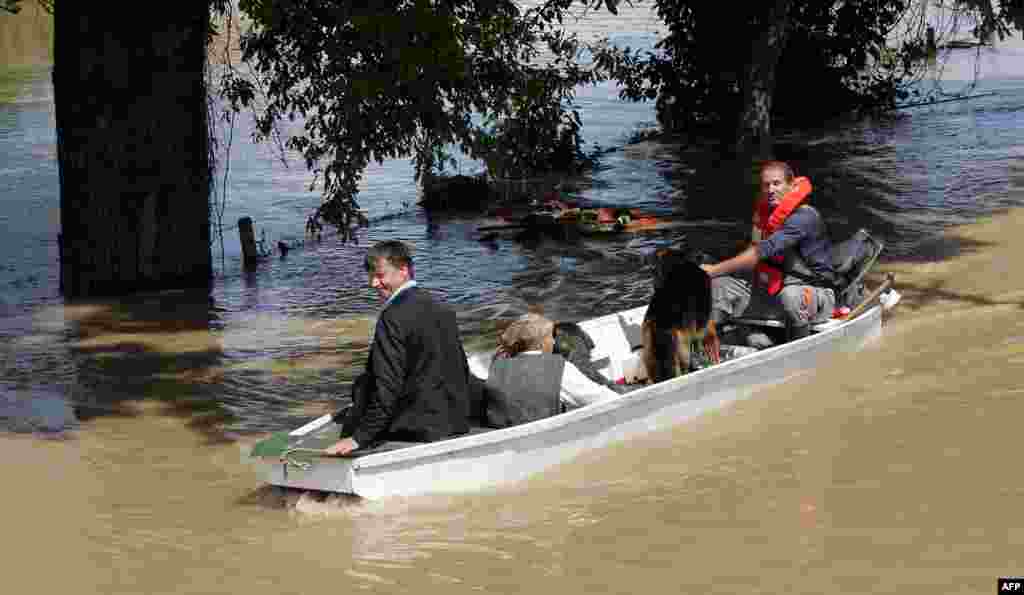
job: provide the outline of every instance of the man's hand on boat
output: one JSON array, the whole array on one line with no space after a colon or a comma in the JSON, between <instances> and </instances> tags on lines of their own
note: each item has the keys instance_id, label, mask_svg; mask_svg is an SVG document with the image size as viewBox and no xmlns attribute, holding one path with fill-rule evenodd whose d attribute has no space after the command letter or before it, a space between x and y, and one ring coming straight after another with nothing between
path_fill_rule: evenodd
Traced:
<instances>
[{"instance_id":1,"label":"man's hand on boat","mask_svg":"<svg viewBox=\"0 0 1024 595\"><path fill-rule=\"evenodd\" d=\"M353 438L349 437L350 438L345 438L337 442L324 450L324 454L331 456L343 456L357 449L359 445Z\"/></svg>"}]
</instances>

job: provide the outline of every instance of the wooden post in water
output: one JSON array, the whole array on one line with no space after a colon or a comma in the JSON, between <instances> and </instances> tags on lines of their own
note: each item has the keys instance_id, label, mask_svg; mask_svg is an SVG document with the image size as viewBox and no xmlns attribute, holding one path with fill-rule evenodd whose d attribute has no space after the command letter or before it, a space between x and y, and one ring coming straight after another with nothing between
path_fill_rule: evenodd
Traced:
<instances>
[{"instance_id":1,"label":"wooden post in water","mask_svg":"<svg viewBox=\"0 0 1024 595\"><path fill-rule=\"evenodd\" d=\"M247 216L238 219L238 226L243 256L244 264L248 266L256 263L258 259L258 255L255 238L253 223L252 219Z\"/></svg>"},{"instance_id":2,"label":"wooden post in water","mask_svg":"<svg viewBox=\"0 0 1024 595\"><path fill-rule=\"evenodd\" d=\"M60 267L63 267L64 260L63 255L63 235L60 233L57 234L58 252L58 263ZM59 279L59 291L62 295L64 292L64 274L58 275Z\"/></svg>"}]
</instances>

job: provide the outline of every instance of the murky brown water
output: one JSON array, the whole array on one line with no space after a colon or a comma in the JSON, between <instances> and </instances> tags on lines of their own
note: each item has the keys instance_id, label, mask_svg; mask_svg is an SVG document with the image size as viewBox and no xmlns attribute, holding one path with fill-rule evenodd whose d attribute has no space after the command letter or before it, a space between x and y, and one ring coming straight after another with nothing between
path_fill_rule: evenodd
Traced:
<instances>
[{"instance_id":1,"label":"murky brown water","mask_svg":"<svg viewBox=\"0 0 1024 595\"><path fill-rule=\"evenodd\" d=\"M924 242L895 247L915 261L888 263L905 298L889 319L880 345L680 427L589 454L521 484L467 496L400 499L376 503L284 495L265 487L244 456L263 431L319 415L337 405L337 390L361 366L370 319L357 265L348 268L325 250L267 267L259 276L221 281L214 296L180 293L66 307L28 291L27 307L4 306L1 397L20 396L60 428L68 401L80 421L72 430L48 437L1 433L0 586L9 593L311 593L330 590L399 593L525 592L688 593L990 593L996 576L1024 572L1023 478L1016 468L1018 427L1024 415L1024 279L1017 273L1024 244L1024 211L1016 210ZM936 115L917 127L880 126L846 144L851 156L838 162L839 182L827 179L833 165L819 167L823 187L881 187L876 194L904 201L870 203L893 238L957 219L947 211L927 209L942 201L970 212L988 190L1005 204L1022 202L999 194L1006 177L991 173L1022 153L1009 118L995 132L984 118L999 110ZM457 224L422 223L412 217L380 225L380 233L411 237L426 251L421 274L459 299L471 348L494 337L488 318L519 313L492 286L507 286L562 313L600 311L639 303L647 277L625 263L594 262L592 253L501 248L493 262L468 249ZM679 192L677 153L648 144L626 150L607 194L671 203L658 183ZM4 156L15 158L53 145L28 110L13 112L11 130L27 139ZM4 288L19 291L51 273L53 257L17 271ZM480 270L511 262L483 282L452 262L453 251ZM54 191L7 173L20 184L4 201ZM645 20L607 20L593 29L645 31ZM16 219L44 203L4 210L13 230L36 221ZM985 175L956 166L967 147ZM586 247L613 256L634 246L629 243ZM712 229L714 213L697 216L693 235ZM670 162L670 174L630 164ZM830 147L837 138L830 132L814 146ZM864 149L868 145L896 146L894 153ZM955 147L934 140L959 134ZM259 169L261 184L279 174ZM839 224L848 212L832 208Z\"/></svg>"},{"instance_id":2,"label":"murky brown water","mask_svg":"<svg viewBox=\"0 0 1024 595\"><path fill-rule=\"evenodd\" d=\"M0 65L44 65L52 63L53 57L52 46L53 24L52 19L40 6L38 2L20 2L21 10L17 16L13 16L6 12L0 13Z\"/></svg>"},{"instance_id":3,"label":"murky brown water","mask_svg":"<svg viewBox=\"0 0 1024 595\"><path fill-rule=\"evenodd\" d=\"M5 484L0 523L8 537L0 548L5 586L14 592L139 593L306 593L329 589L427 593L547 591L637 593L836 592L877 593L988 592L996 576L1019 572L1024 525L1018 513L1024 490L1015 444L1024 407L1024 278L1013 274L1023 246L1024 211L1013 211L988 222L952 231L941 244L946 257L912 265L890 264L905 299L886 323L884 340L876 347L673 430L595 452L524 483L480 494L366 503L335 498L284 503L244 461L248 439L237 442L194 431L192 413L168 404L122 402L118 415L99 417L68 441L0 436Z\"/></svg>"}]
</instances>

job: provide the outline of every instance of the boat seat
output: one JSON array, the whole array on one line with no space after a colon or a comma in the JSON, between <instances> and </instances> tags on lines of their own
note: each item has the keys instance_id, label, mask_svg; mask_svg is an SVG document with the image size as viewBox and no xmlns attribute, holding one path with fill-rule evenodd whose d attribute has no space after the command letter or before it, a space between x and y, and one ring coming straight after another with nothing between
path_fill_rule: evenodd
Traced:
<instances>
[{"instance_id":1,"label":"boat seat","mask_svg":"<svg viewBox=\"0 0 1024 595\"><path fill-rule=\"evenodd\" d=\"M769 301L768 297L761 292L754 292L751 298L751 302L742 315L728 322L719 330L720 335L738 326L782 329L786 327L784 316L780 306L776 303ZM818 332L831 328L835 323L832 319L825 322L811 326L812 332Z\"/></svg>"},{"instance_id":2,"label":"boat seat","mask_svg":"<svg viewBox=\"0 0 1024 595\"><path fill-rule=\"evenodd\" d=\"M781 329L785 328L785 323L782 319L768 318L757 318L744 317L735 319L732 323L725 325L726 331L735 325L741 325L759 327L776 328ZM838 321L834 319L822 323L811 325L811 332L820 332L833 327Z\"/></svg>"},{"instance_id":3,"label":"boat seat","mask_svg":"<svg viewBox=\"0 0 1024 595\"><path fill-rule=\"evenodd\" d=\"M598 372L610 380L614 380L622 376L622 361L629 357L635 345L640 345L642 341L641 327L643 320L643 313L626 312L606 321L600 325L590 326L585 330L593 341L595 346L591 351L591 360Z\"/></svg>"}]
</instances>

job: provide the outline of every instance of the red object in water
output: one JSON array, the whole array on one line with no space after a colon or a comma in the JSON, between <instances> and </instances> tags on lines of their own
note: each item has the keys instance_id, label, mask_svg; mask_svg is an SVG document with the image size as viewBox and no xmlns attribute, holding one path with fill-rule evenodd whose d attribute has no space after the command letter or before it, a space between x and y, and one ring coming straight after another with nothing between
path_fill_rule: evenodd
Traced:
<instances>
[{"instance_id":1,"label":"red object in water","mask_svg":"<svg viewBox=\"0 0 1024 595\"><path fill-rule=\"evenodd\" d=\"M511 209L507 207L500 207L493 210L493 215L498 218L505 219L511 219L515 217L515 212Z\"/></svg>"},{"instance_id":2,"label":"red object in water","mask_svg":"<svg viewBox=\"0 0 1024 595\"><path fill-rule=\"evenodd\" d=\"M832 318L841 318L846 315L850 313L851 309L849 307L843 306L845 307L835 308L832 315Z\"/></svg>"},{"instance_id":3,"label":"red object in water","mask_svg":"<svg viewBox=\"0 0 1024 595\"><path fill-rule=\"evenodd\" d=\"M602 207L597 209L597 219L599 223L614 223L616 220L615 213L616 209L606 207Z\"/></svg>"},{"instance_id":4,"label":"red object in water","mask_svg":"<svg viewBox=\"0 0 1024 595\"><path fill-rule=\"evenodd\" d=\"M619 385L624 385L626 384L624 376L615 380L615 383Z\"/></svg>"}]
</instances>

